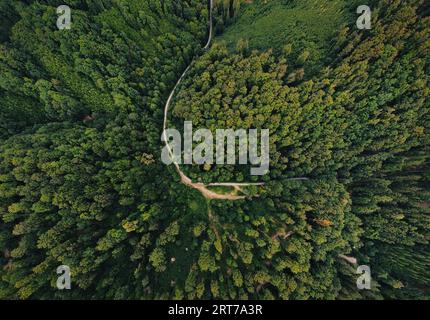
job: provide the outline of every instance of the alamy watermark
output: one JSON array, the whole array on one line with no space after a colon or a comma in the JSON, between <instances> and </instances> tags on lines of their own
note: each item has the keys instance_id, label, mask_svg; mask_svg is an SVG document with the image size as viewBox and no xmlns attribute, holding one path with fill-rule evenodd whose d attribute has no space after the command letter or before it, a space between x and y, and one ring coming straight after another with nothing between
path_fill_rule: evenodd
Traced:
<instances>
[{"instance_id":1,"label":"alamy watermark","mask_svg":"<svg viewBox=\"0 0 430 320\"><path fill-rule=\"evenodd\" d=\"M371 10L369 6L365 5L360 5L357 9L357 14L360 14L356 22L357 28L360 30L364 30L364 29L368 30L372 28L371 19Z\"/></svg>"},{"instance_id":2,"label":"alamy watermark","mask_svg":"<svg viewBox=\"0 0 430 320\"><path fill-rule=\"evenodd\" d=\"M56 271L58 275L60 275L57 279L56 285L58 290L65 290L63 289L70 290L71 288L71 274L70 267L66 265L62 265L58 267Z\"/></svg>"},{"instance_id":3,"label":"alamy watermark","mask_svg":"<svg viewBox=\"0 0 430 320\"><path fill-rule=\"evenodd\" d=\"M214 135L209 129L199 129L194 132L192 122L185 120L184 127L184 137L182 141L181 133L176 129L166 129L163 133L161 139L167 145L163 148L161 156L163 163L169 165L173 163L190 165L195 164L199 165L210 164L225 165L223 164L233 165L238 164L243 165L250 164L254 166L250 170L252 175L266 175L269 171L269 164L270 160L269 155L270 144L269 129L264 129L260 130L256 129L240 129L236 130L230 129L217 129L215 132L215 149L214 146ZM194 147L193 142L198 144Z\"/></svg>"},{"instance_id":4,"label":"alamy watermark","mask_svg":"<svg viewBox=\"0 0 430 320\"><path fill-rule=\"evenodd\" d=\"M369 266L365 265L359 265L355 273L360 274L356 282L357 288L360 290L366 289L369 290L371 289L371 271Z\"/></svg>"},{"instance_id":5,"label":"alamy watermark","mask_svg":"<svg viewBox=\"0 0 430 320\"><path fill-rule=\"evenodd\" d=\"M62 6L57 7L57 14L59 14L60 15L57 20L57 28L60 30L64 30L64 29L68 30L71 29L71 10L69 6L65 5L60 5Z\"/></svg>"}]
</instances>

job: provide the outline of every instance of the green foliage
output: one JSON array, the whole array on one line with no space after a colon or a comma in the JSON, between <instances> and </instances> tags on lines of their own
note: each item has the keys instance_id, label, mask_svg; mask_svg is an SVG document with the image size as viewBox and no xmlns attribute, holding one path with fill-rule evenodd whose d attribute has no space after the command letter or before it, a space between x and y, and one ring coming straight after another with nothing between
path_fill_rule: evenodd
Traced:
<instances>
[{"instance_id":1,"label":"green foliage","mask_svg":"<svg viewBox=\"0 0 430 320\"><path fill-rule=\"evenodd\" d=\"M235 22L221 34L218 41L225 42L228 48L234 49L238 40L245 39L251 51L255 49L262 50L273 49L276 53L280 53L288 43L293 45L289 53L293 57L290 64L294 63L305 49L310 53L310 60L308 64L308 74L313 74L334 57L331 51L332 47L332 40L336 35L337 30L343 25L354 21L356 8L360 3L354 6L358 1L335 0L322 2L318 0L297 1L269 0L254 0L252 1L243 1L239 11L235 11ZM218 32L222 32L224 27L218 26ZM223 21L226 19L218 18ZM221 12L218 16L222 16Z\"/></svg>"},{"instance_id":2,"label":"green foliage","mask_svg":"<svg viewBox=\"0 0 430 320\"><path fill-rule=\"evenodd\" d=\"M56 30L55 1L6 1L0 4L1 27L0 50L0 298L33 299L429 299L430 275L430 187L430 88L429 4L422 0L380 1L373 3L373 30L355 30L355 1L216 1L215 20L219 35L211 49L197 58L207 35L207 1L191 0L73 1L73 32ZM180 184L174 169L160 162L160 135L165 101L178 78L193 58L190 70L177 92L169 121L179 128L184 120L192 120L195 128L270 129L270 173L262 178L266 186L248 191L258 197L236 201L205 201L197 191ZM261 178L249 176L249 166L186 166L182 169L195 181L255 181ZM345 261L345 255L356 258L358 263L372 267L372 290L357 291L355 265ZM56 268L63 263L71 267L73 291L56 291Z\"/></svg>"}]
</instances>

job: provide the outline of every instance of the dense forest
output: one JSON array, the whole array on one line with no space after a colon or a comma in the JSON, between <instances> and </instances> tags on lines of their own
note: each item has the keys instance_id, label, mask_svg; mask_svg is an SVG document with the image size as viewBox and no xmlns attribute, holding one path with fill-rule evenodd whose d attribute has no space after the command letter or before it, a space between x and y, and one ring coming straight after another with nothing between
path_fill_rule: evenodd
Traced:
<instances>
[{"instance_id":1,"label":"dense forest","mask_svg":"<svg viewBox=\"0 0 430 320\"><path fill-rule=\"evenodd\" d=\"M372 29L357 30L357 1L277 0L215 0L214 17L216 36L210 49L203 51L208 35L209 3L205 0L79 0L67 1L72 10L72 29L58 30L56 9L63 1L30 1L2 0L0 10L0 299L430 299L430 4L424 0L374 0L367 3L372 9ZM168 123L180 129L184 121L192 121L195 128L270 129L270 174L250 177L248 165L194 165L181 168L195 181L262 181L266 185L243 190L249 197L238 201L206 200L198 191L181 184L177 171L161 162L163 107L175 83L189 64L190 70L178 89ZM71 267L72 290L57 290L57 269L61 264ZM359 290L356 285L358 265L368 265L372 273L371 290Z\"/></svg>"}]
</instances>

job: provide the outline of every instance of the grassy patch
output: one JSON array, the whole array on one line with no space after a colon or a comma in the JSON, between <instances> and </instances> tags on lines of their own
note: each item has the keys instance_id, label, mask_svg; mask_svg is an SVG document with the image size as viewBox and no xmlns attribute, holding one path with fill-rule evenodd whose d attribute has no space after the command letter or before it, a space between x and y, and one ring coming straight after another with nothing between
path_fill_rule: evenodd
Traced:
<instances>
[{"instance_id":1,"label":"grassy patch","mask_svg":"<svg viewBox=\"0 0 430 320\"><path fill-rule=\"evenodd\" d=\"M273 49L275 53L280 54L285 45L292 44L293 50L289 60L295 61L304 50L311 52L307 66L307 71L313 71L325 63L330 56L330 49L332 45L332 40L336 38L339 30L343 25L354 25L356 20L355 6L354 1L338 0L308 0L304 1L284 0L273 0L269 1L258 0L243 5L236 22L217 38L217 41L225 42L230 49L234 49L241 38L247 40L251 50L262 50Z\"/></svg>"}]
</instances>

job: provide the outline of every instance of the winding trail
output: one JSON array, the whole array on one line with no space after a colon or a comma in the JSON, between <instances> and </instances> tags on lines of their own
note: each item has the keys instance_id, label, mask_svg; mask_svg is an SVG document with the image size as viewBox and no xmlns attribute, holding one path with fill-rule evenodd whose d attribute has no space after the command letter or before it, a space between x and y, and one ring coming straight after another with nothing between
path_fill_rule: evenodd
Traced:
<instances>
[{"instance_id":1,"label":"winding trail","mask_svg":"<svg viewBox=\"0 0 430 320\"><path fill-rule=\"evenodd\" d=\"M209 187L220 186L233 187L237 191L242 191L240 187L249 186L261 186L265 183L212 183L208 184L198 183L194 183L181 169L178 163L174 158L173 153L166 134L168 113L177 88L181 83L187 74L194 60L192 60L179 79L172 90L165 105L164 111L163 132L163 139L168 151L170 157L181 179L181 182L186 185L201 192L204 197L208 199L229 200L235 200L244 199L246 196L240 196L232 193L226 194L219 194L207 188ZM213 0L210 0L209 23L209 31L208 40L203 49L206 50L210 47L213 35Z\"/></svg>"},{"instance_id":2,"label":"winding trail","mask_svg":"<svg viewBox=\"0 0 430 320\"><path fill-rule=\"evenodd\" d=\"M195 59L193 59L182 74L176 83L169 96L164 108L163 134L162 136L170 158L181 178L181 182L189 187L200 191L204 197L208 199L227 200L237 200L246 198L246 196L237 195L233 192L239 192L243 193L242 187L253 186L263 186L265 183L237 183L233 182L213 183L206 184L193 182L181 169L178 163L174 158L174 156L166 134L168 113L177 88L181 83L187 74L191 66ZM206 50L210 47L213 36L213 0L209 0L210 9L209 14L209 31L208 40L203 49ZM220 194L208 189L208 187L215 187L218 186L231 187L235 190L230 193L226 194ZM290 180L309 180L306 178L294 178Z\"/></svg>"}]
</instances>

